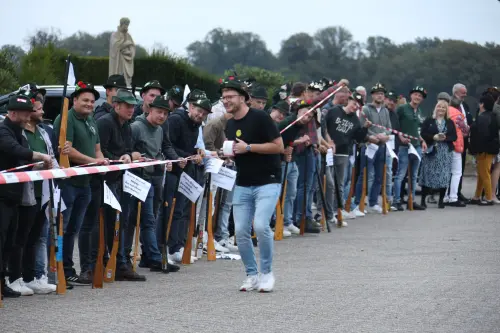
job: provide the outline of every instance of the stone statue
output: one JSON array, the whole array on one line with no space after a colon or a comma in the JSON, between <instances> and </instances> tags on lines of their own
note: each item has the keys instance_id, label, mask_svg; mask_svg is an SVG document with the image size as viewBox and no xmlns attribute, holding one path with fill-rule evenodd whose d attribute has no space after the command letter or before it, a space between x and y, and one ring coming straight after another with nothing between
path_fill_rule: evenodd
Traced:
<instances>
[{"instance_id":1,"label":"stone statue","mask_svg":"<svg viewBox=\"0 0 500 333\"><path fill-rule=\"evenodd\" d=\"M118 30L112 33L110 40L109 69L109 76L116 74L120 74L124 75L128 87L131 87L132 79L134 72L134 59L136 50L134 41L128 31L130 20L127 18L121 18Z\"/></svg>"}]
</instances>

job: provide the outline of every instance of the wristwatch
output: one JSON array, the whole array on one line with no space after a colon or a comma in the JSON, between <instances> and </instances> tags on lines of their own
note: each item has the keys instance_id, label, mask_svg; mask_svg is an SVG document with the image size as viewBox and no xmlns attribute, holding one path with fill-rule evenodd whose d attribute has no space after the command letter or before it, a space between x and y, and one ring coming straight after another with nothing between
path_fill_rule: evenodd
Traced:
<instances>
[{"instance_id":1,"label":"wristwatch","mask_svg":"<svg viewBox=\"0 0 500 333\"><path fill-rule=\"evenodd\" d=\"M248 144L245 149L246 149L247 152L250 152L251 150L251 146L252 145Z\"/></svg>"}]
</instances>

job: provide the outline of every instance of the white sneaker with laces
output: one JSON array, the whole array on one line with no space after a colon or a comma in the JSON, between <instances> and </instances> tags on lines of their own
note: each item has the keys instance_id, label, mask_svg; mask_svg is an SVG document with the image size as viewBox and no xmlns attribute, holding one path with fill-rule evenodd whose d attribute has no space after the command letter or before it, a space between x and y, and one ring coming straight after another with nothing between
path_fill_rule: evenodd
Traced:
<instances>
[{"instance_id":1,"label":"white sneaker with laces","mask_svg":"<svg viewBox=\"0 0 500 333\"><path fill-rule=\"evenodd\" d=\"M357 217L365 217L365 213L361 212L359 209L359 207L357 207L351 212Z\"/></svg>"},{"instance_id":2,"label":"white sneaker with laces","mask_svg":"<svg viewBox=\"0 0 500 333\"><path fill-rule=\"evenodd\" d=\"M30 288L36 294L48 294L52 292L56 291L56 287L57 286L48 284L48 280L43 280L43 276L41 279L36 279L36 277L33 281L26 283L26 287Z\"/></svg>"},{"instance_id":3,"label":"white sneaker with laces","mask_svg":"<svg viewBox=\"0 0 500 333\"><path fill-rule=\"evenodd\" d=\"M291 237L292 235L292 234L285 226L283 229L283 237Z\"/></svg>"},{"instance_id":4,"label":"white sneaker with laces","mask_svg":"<svg viewBox=\"0 0 500 333\"><path fill-rule=\"evenodd\" d=\"M376 205L368 207L368 212L371 213L377 213L381 214L382 212L382 208L377 203Z\"/></svg>"},{"instance_id":5,"label":"white sneaker with laces","mask_svg":"<svg viewBox=\"0 0 500 333\"><path fill-rule=\"evenodd\" d=\"M259 291L262 292L270 292L274 289L275 281L274 274L271 272L266 274L261 274L259 287Z\"/></svg>"},{"instance_id":6,"label":"white sneaker with laces","mask_svg":"<svg viewBox=\"0 0 500 333\"><path fill-rule=\"evenodd\" d=\"M342 222L342 227L347 227L348 226L347 222L343 221Z\"/></svg>"},{"instance_id":7,"label":"white sneaker with laces","mask_svg":"<svg viewBox=\"0 0 500 333\"><path fill-rule=\"evenodd\" d=\"M220 244L214 239L214 243L216 252L229 253L230 251L229 249Z\"/></svg>"},{"instance_id":8,"label":"white sneaker with laces","mask_svg":"<svg viewBox=\"0 0 500 333\"><path fill-rule=\"evenodd\" d=\"M335 216L333 218L328 220L327 223L334 224L336 224L338 220L337 219ZM343 215L342 216L343 218Z\"/></svg>"},{"instance_id":9,"label":"white sneaker with laces","mask_svg":"<svg viewBox=\"0 0 500 333\"><path fill-rule=\"evenodd\" d=\"M233 244L229 239L223 239L217 243L221 244L220 245L228 249L229 249L230 252L238 252L238 247Z\"/></svg>"},{"instance_id":10,"label":"white sneaker with laces","mask_svg":"<svg viewBox=\"0 0 500 333\"><path fill-rule=\"evenodd\" d=\"M20 293L21 293L22 296L30 296L34 294L34 291L26 286L22 278L19 278L13 282L8 284L9 288Z\"/></svg>"},{"instance_id":11,"label":"white sneaker with laces","mask_svg":"<svg viewBox=\"0 0 500 333\"><path fill-rule=\"evenodd\" d=\"M291 225L285 227L285 229L289 231L291 234L295 235L299 235L300 233L300 229L298 228L292 223L293 224L289 224Z\"/></svg>"},{"instance_id":12,"label":"white sneaker with laces","mask_svg":"<svg viewBox=\"0 0 500 333\"><path fill-rule=\"evenodd\" d=\"M353 211L349 212L348 212L344 210L342 210L342 215L343 219L355 219L356 217L356 216Z\"/></svg>"},{"instance_id":13,"label":"white sneaker with laces","mask_svg":"<svg viewBox=\"0 0 500 333\"><path fill-rule=\"evenodd\" d=\"M51 288L53 292L55 292L57 288L57 286L55 284L49 283L49 280L47 276L46 275L42 275L39 280L42 285L46 285L45 284L50 288Z\"/></svg>"},{"instance_id":14,"label":"white sneaker with laces","mask_svg":"<svg viewBox=\"0 0 500 333\"><path fill-rule=\"evenodd\" d=\"M242 285L239 289L241 291L250 291L255 290L259 288L259 279L258 275L251 275L253 276L248 276L245 280Z\"/></svg>"}]
</instances>

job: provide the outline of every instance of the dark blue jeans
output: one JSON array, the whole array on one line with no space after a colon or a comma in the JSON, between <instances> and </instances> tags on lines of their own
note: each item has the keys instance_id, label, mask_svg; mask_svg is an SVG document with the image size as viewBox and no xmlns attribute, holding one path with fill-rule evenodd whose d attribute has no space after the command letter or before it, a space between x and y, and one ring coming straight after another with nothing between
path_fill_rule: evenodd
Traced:
<instances>
[{"instance_id":1,"label":"dark blue jeans","mask_svg":"<svg viewBox=\"0 0 500 333\"><path fill-rule=\"evenodd\" d=\"M367 186L369 202L370 207L377 205L378 201L378 197L381 192L383 175L383 166L385 158L385 151L384 147L379 147L373 159L370 159L365 155L366 147L362 147L361 152L361 163L359 176L356 184L355 193L355 205L358 206L360 202L361 198L364 176L363 169L366 165L367 169L367 174L369 174L370 170L374 170L374 179L372 187Z\"/></svg>"},{"instance_id":2,"label":"dark blue jeans","mask_svg":"<svg viewBox=\"0 0 500 333\"><path fill-rule=\"evenodd\" d=\"M80 187L75 187L69 184L65 184L61 186L62 192L62 197L66 206L66 209L63 213L63 229L64 233L63 240L63 262L65 274L66 277L75 274L73 259L73 253L75 240L75 236L79 233L79 248L89 251L85 247L90 247L90 239L88 236L88 231L84 230L84 236L80 233L81 229L87 209L91 200L91 190L90 186ZM85 240L86 236L88 241L81 242L80 238Z\"/></svg>"},{"instance_id":3,"label":"dark blue jeans","mask_svg":"<svg viewBox=\"0 0 500 333\"><path fill-rule=\"evenodd\" d=\"M121 187L119 182L107 184L111 191L115 196L121 205L122 211L120 214L119 245L117 255L117 268L125 268L127 264L127 259L124 253L124 239L125 231L128 226L130 208L126 201L123 198ZM113 245L116 216L116 210L109 205L105 205L104 208L105 225L106 243L108 252L111 253Z\"/></svg>"},{"instance_id":4,"label":"dark blue jeans","mask_svg":"<svg viewBox=\"0 0 500 333\"><path fill-rule=\"evenodd\" d=\"M167 173L166 177L165 192L165 197L169 204L170 208L175 194L176 200L171 227L167 244L169 249L169 254L173 254L177 252L186 245L185 244L188 226L188 221L190 213L189 205L190 201L184 195L177 191L176 187L178 176L173 173ZM168 219L170 213L170 209L164 210L167 214L164 218Z\"/></svg>"},{"instance_id":5,"label":"dark blue jeans","mask_svg":"<svg viewBox=\"0 0 500 333\"><path fill-rule=\"evenodd\" d=\"M91 198L84 216L83 222L80 229L78 241L81 273L82 272L93 270L97 259L99 240L99 222L100 216L99 212L101 207L102 199L102 179L96 177L91 180L90 188L91 192Z\"/></svg>"},{"instance_id":6,"label":"dark blue jeans","mask_svg":"<svg viewBox=\"0 0 500 333\"><path fill-rule=\"evenodd\" d=\"M302 216L304 196L304 177L306 177L306 196L307 194L306 203L306 219L313 219L312 208L313 187L314 181L314 177L316 165L316 158L312 149L307 149L305 153L296 157L296 163L298 167L299 173L297 183L297 192L295 204L295 223L299 223ZM306 164L307 162L307 174L305 174Z\"/></svg>"}]
</instances>

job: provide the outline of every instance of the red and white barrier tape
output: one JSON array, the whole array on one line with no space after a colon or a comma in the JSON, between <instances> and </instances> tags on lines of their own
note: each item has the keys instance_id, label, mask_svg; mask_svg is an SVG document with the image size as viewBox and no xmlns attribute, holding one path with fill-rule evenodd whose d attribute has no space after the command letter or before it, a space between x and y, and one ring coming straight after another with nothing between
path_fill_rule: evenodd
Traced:
<instances>
[{"instance_id":1,"label":"red and white barrier tape","mask_svg":"<svg viewBox=\"0 0 500 333\"><path fill-rule=\"evenodd\" d=\"M80 167L73 167L61 169L55 169L34 171L18 172L12 172L0 173L0 184L9 184L54 179L68 178L76 176L110 172L144 167L179 162L192 159L192 157L181 160L159 160L133 163L102 166Z\"/></svg>"},{"instance_id":2,"label":"red and white barrier tape","mask_svg":"<svg viewBox=\"0 0 500 333\"><path fill-rule=\"evenodd\" d=\"M420 138L415 137L399 131L386 127L383 126L378 124L372 123L371 126L374 126L391 132L394 134L401 134L403 137L415 140L420 140ZM362 110L360 113L364 118L368 120L367 116L366 115Z\"/></svg>"}]
</instances>

